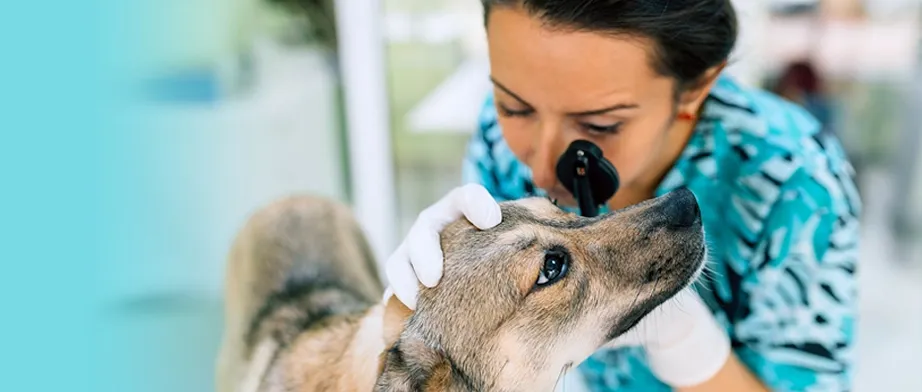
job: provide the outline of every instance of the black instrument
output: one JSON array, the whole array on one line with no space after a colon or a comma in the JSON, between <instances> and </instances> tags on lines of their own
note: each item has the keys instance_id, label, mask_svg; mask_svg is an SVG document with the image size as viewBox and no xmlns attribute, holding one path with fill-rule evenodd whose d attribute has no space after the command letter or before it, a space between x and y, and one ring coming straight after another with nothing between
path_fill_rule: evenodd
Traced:
<instances>
[{"instance_id":1,"label":"black instrument","mask_svg":"<svg viewBox=\"0 0 922 392\"><path fill-rule=\"evenodd\" d=\"M620 185L620 180L616 169L609 161L604 158L602 151L597 145L585 140L575 140L568 148L558 161L556 169L558 180L576 197L580 210L580 214L586 217L593 217L598 215L599 207L607 202L617 191Z\"/></svg>"}]
</instances>

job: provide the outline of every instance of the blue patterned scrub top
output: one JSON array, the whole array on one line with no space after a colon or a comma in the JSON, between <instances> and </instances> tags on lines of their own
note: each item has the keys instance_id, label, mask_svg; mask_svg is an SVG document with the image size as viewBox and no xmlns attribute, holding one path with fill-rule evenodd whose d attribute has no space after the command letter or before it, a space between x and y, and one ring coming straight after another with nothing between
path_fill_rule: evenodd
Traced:
<instances>
[{"instance_id":1,"label":"blue patterned scrub top","mask_svg":"<svg viewBox=\"0 0 922 392\"><path fill-rule=\"evenodd\" d=\"M703 280L695 287L728 333L735 353L772 391L843 391L852 389L857 304L856 273L861 203L853 179L853 171L836 137L821 131L820 124L803 109L766 92L745 88L727 76L721 76L706 100L698 126L683 153L658 188L657 197L683 186L691 190L699 200L710 250L711 278ZM529 168L516 159L504 141L490 94L479 117L479 127L469 144L463 168L464 181L481 183L498 201L545 195L533 185ZM669 391L649 370L642 348L626 348L598 352L580 367L591 391Z\"/></svg>"}]
</instances>

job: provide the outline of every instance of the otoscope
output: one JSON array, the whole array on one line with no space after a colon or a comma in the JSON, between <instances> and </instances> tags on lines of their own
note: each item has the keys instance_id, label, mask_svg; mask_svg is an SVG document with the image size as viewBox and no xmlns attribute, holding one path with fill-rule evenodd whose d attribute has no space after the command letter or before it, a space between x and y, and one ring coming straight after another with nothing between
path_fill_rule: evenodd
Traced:
<instances>
[{"instance_id":1,"label":"otoscope","mask_svg":"<svg viewBox=\"0 0 922 392\"><path fill-rule=\"evenodd\" d=\"M597 145L585 140L577 140L572 142L564 154L559 158L556 168L557 179L574 195L578 203L581 215L587 217L594 217L598 215L599 207L607 202L617 191L620 185L620 180L616 169L613 164L604 158L602 151Z\"/></svg>"}]
</instances>

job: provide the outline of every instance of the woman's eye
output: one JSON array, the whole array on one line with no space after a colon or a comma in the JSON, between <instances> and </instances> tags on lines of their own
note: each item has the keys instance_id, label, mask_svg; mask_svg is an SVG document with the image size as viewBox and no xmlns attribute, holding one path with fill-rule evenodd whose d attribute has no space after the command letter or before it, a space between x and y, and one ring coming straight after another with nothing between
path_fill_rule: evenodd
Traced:
<instances>
[{"instance_id":1,"label":"woman's eye","mask_svg":"<svg viewBox=\"0 0 922 392\"><path fill-rule=\"evenodd\" d=\"M535 111L532 109L513 110L501 105L499 105L500 112L503 116L508 117L526 117L532 114Z\"/></svg>"},{"instance_id":2,"label":"woman's eye","mask_svg":"<svg viewBox=\"0 0 922 392\"><path fill-rule=\"evenodd\" d=\"M616 134L620 129L622 124L621 122L609 125L600 125L587 123L583 123L582 126L588 131L593 133L608 134Z\"/></svg>"},{"instance_id":3,"label":"woman's eye","mask_svg":"<svg viewBox=\"0 0 922 392\"><path fill-rule=\"evenodd\" d=\"M565 276L568 270L570 262L570 255L563 249L557 247L546 252L543 266L540 271L536 286L543 287L555 283Z\"/></svg>"}]
</instances>

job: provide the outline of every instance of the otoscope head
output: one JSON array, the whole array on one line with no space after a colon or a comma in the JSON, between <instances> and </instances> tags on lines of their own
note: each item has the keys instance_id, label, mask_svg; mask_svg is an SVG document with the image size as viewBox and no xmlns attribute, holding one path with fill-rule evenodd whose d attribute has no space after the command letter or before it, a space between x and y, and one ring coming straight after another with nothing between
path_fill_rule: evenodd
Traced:
<instances>
[{"instance_id":1,"label":"otoscope head","mask_svg":"<svg viewBox=\"0 0 922 392\"><path fill-rule=\"evenodd\" d=\"M598 212L598 207L605 204L618 190L620 182L616 168L604 157L600 148L591 142L584 140L575 140L558 160L556 172L559 181L574 195L580 207L581 214L585 216L595 216Z\"/></svg>"}]
</instances>

